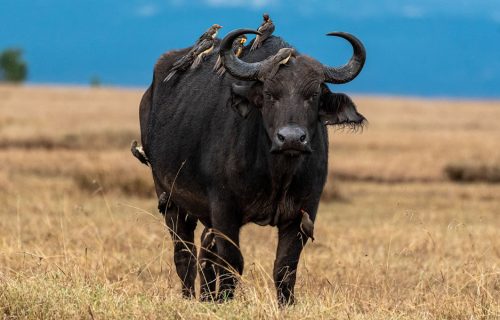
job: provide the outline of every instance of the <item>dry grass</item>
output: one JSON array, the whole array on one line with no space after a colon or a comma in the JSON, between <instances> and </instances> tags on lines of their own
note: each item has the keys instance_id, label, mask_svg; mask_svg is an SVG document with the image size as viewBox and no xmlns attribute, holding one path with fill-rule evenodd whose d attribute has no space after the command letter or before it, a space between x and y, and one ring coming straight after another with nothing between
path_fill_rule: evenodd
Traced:
<instances>
[{"instance_id":1,"label":"dry grass","mask_svg":"<svg viewBox=\"0 0 500 320\"><path fill-rule=\"evenodd\" d=\"M429 101L361 97L355 100L371 123L361 135L333 131L330 178L316 225L316 241L307 245L300 264L297 287L298 305L281 310L277 307L271 275L277 233L272 229L249 225L242 229L242 248L246 264L237 298L230 303L218 305L184 300L179 296L180 286L173 264L171 243L160 215L156 212L149 170L130 157L127 140L138 133L137 108L141 92L107 89L31 88L0 86L0 215L0 314L4 319L75 318L106 319L118 318L222 319L499 319L500 313L500 184L455 184L447 180L445 166L455 163L487 163L492 166L500 164L500 127L495 123L500 117L500 103Z\"/></svg>"},{"instance_id":2,"label":"dry grass","mask_svg":"<svg viewBox=\"0 0 500 320\"><path fill-rule=\"evenodd\" d=\"M444 101L408 100L381 98L361 98L355 99L362 112L370 122L363 134L351 134L347 132L340 132L332 137L333 151L330 158L334 177L350 180L384 182L408 182L443 181L447 179L443 169L450 163L465 162L486 162L490 164L500 164L500 127L497 122L500 117L500 102L480 102L466 101L456 102Z\"/></svg>"}]
</instances>

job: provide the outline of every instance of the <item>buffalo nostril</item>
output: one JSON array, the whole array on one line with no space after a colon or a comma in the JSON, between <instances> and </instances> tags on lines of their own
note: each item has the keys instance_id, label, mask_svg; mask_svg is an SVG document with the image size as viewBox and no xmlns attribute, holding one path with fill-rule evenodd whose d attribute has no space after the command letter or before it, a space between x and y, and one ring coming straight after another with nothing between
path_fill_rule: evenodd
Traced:
<instances>
[{"instance_id":1,"label":"buffalo nostril","mask_svg":"<svg viewBox=\"0 0 500 320\"><path fill-rule=\"evenodd\" d=\"M301 135L299 139L300 139L300 142L305 142L306 138L306 135L304 134L305 135Z\"/></svg>"},{"instance_id":2,"label":"buffalo nostril","mask_svg":"<svg viewBox=\"0 0 500 320\"><path fill-rule=\"evenodd\" d=\"M277 135L278 139L280 142L284 142L285 140L285 138L282 134L278 133Z\"/></svg>"}]
</instances>

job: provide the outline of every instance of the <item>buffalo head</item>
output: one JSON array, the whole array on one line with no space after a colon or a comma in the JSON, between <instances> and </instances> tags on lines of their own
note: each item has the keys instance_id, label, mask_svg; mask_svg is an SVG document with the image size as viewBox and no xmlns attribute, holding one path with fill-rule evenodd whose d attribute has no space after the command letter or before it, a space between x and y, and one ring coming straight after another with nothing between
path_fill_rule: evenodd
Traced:
<instances>
[{"instance_id":1,"label":"buffalo head","mask_svg":"<svg viewBox=\"0 0 500 320\"><path fill-rule=\"evenodd\" d=\"M266 131L271 143L271 152L292 155L298 155L312 151L310 145L316 131L319 121L325 124L357 126L362 124L366 119L357 112L355 105L347 95L332 93L325 83L332 83L337 84L346 83L354 79L362 69L366 58L365 50L361 42L355 37L347 33L335 32L327 35L342 37L350 42L354 50L353 55L348 63L338 68L326 66L311 57L300 55L292 48L282 48L274 55L263 61L251 63L240 60L234 53L232 49L233 41L239 36L250 33L257 34L259 32L248 29L241 29L230 32L223 40L221 44L220 55L227 71L237 79L245 80L244 84L233 84L231 104L236 108L243 117L247 116L253 107L260 110Z\"/></svg>"}]
</instances>

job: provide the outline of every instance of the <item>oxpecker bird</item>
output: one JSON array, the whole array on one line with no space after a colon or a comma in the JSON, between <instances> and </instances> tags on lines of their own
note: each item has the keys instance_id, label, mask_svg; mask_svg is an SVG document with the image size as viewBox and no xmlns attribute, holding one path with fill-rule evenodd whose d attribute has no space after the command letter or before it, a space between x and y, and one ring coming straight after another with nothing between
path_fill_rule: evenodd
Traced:
<instances>
[{"instance_id":1,"label":"oxpecker bird","mask_svg":"<svg viewBox=\"0 0 500 320\"><path fill-rule=\"evenodd\" d=\"M291 57L295 57L296 55L295 49L291 48L282 48L273 56L269 57L265 60L261 62L261 66L257 77L263 81L267 79L272 79L276 74L281 66L287 64Z\"/></svg>"},{"instance_id":2,"label":"oxpecker bird","mask_svg":"<svg viewBox=\"0 0 500 320\"><path fill-rule=\"evenodd\" d=\"M204 57L208 55L212 52L214 47L215 41L218 31L222 26L214 24L203 34L199 37L197 41L188 53L184 56L180 58L175 62L170 70L170 72L164 80L164 83L168 81L179 71L186 71L188 68L193 69L197 68L202 61Z\"/></svg>"},{"instance_id":3,"label":"oxpecker bird","mask_svg":"<svg viewBox=\"0 0 500 320\"><path fill-rule=\"evenodd\" d=\"M247 38L245 35L241 35L233 42L233 46L232 46L234 54L237 56L235 57L240 57L243 52L244 46L247 40ZM216 71L219 76L222 76L225 72L226 71L223 65L222 64L222 60L220 56L218 56L218 58L214 67L214 71Z\"/></svg>"},{"instance_id":4,"label":"oxpecker bird","mask_svg":"<svg viewBox=\"0 0 500 320\"><path fill-rule=\"evenodd\" d=\"M267 13L263 13L263 20L264 20L260 27L259 26L258 31L263 35L257 35L252 44L250 51L257 50L255 49L259 48L268 37L271 36L275 29L275 25L274 24Z\"/></svg>"},{"instance_id":5,"label":"oxpecker bird","mask_svg":"<svg viewBox=\"0 0 500 320\"><path fill-rule=\"evenodd\" d=\"M133 140L131 144L131 151L134 156L142 163L148 166L149 166L149 161L142 147L143 146L138 146L138 142L135 140Z\"/></svg>"},{"instance_id":6,"label":"oxpecker bird","mask_svg":"<svg viewBox=\"0 0 500 320\"><path fill-rule=\"evenodd\" d=\"M167 209L169 208L169 194L168 196L166 192L164 192L159 196L158 201L158 209L161 214L165 214Z\"/></svg>"},{"instance_id":7,"label":"oxpecker bird","mask_svg":"<svg viewBox=\"0 0 500 320\"><path fill-rule=\"evenodd\" d=\"M301 219L300 228L303 233L309 238L311 238L313 242L314 240L314 224L309 215L305 210L301 209L302 218Z\"/></svg>"}]
</instances>

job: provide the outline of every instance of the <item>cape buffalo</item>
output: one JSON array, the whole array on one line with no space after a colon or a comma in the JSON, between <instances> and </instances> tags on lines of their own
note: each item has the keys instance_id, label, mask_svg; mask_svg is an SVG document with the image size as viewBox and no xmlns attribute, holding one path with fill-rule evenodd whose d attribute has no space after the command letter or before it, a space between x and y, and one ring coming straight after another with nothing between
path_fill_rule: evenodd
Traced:
<instances>
[{"instance_id":1,"label":"cape buffalo","mask_svg":"<svg viewBox=\"0 0 500 320\"><path fill-rule=\"evenodd\" d=\"M294 303L294 288L299 257L308 237L312 237L313 227L321 194L326 180L328 155L328 138L326 125L361 126L365 120L347 95L331 92L325 83L341 84L353 80L363 68L366 56L362 43L351 34L338 32L327 34L348 39L354 51L350 61L342 67L329 67L308 56L300 54L279 37L269 37L258 50L252 51L247 46L239 59L232 50L233 40L244 34L259 34L254 30L240 29L230 33L216 45L227 73L220 78L213 70L217 55L212 55L197 69L184 72L167 82L163 82L174 62L188 52L189 48L164 54L156 64L152 83L142 98L140 108L141 138L145 154L152 170L156 191L160 200L159 209L163 213L174 242L174 257L177 273L183 284L182 292L185 297L195 297L194 285L197 268L201 279L201 300L225 300L232 297L239 276L243 271L243 259L239 247L239 233L242 225L251 222L261 225L269 225L278 227L278 245L273 273L279 304ZM194 230L199 220L204 225L199 256L194 243Z\"/></svg>"}]
</instances>

